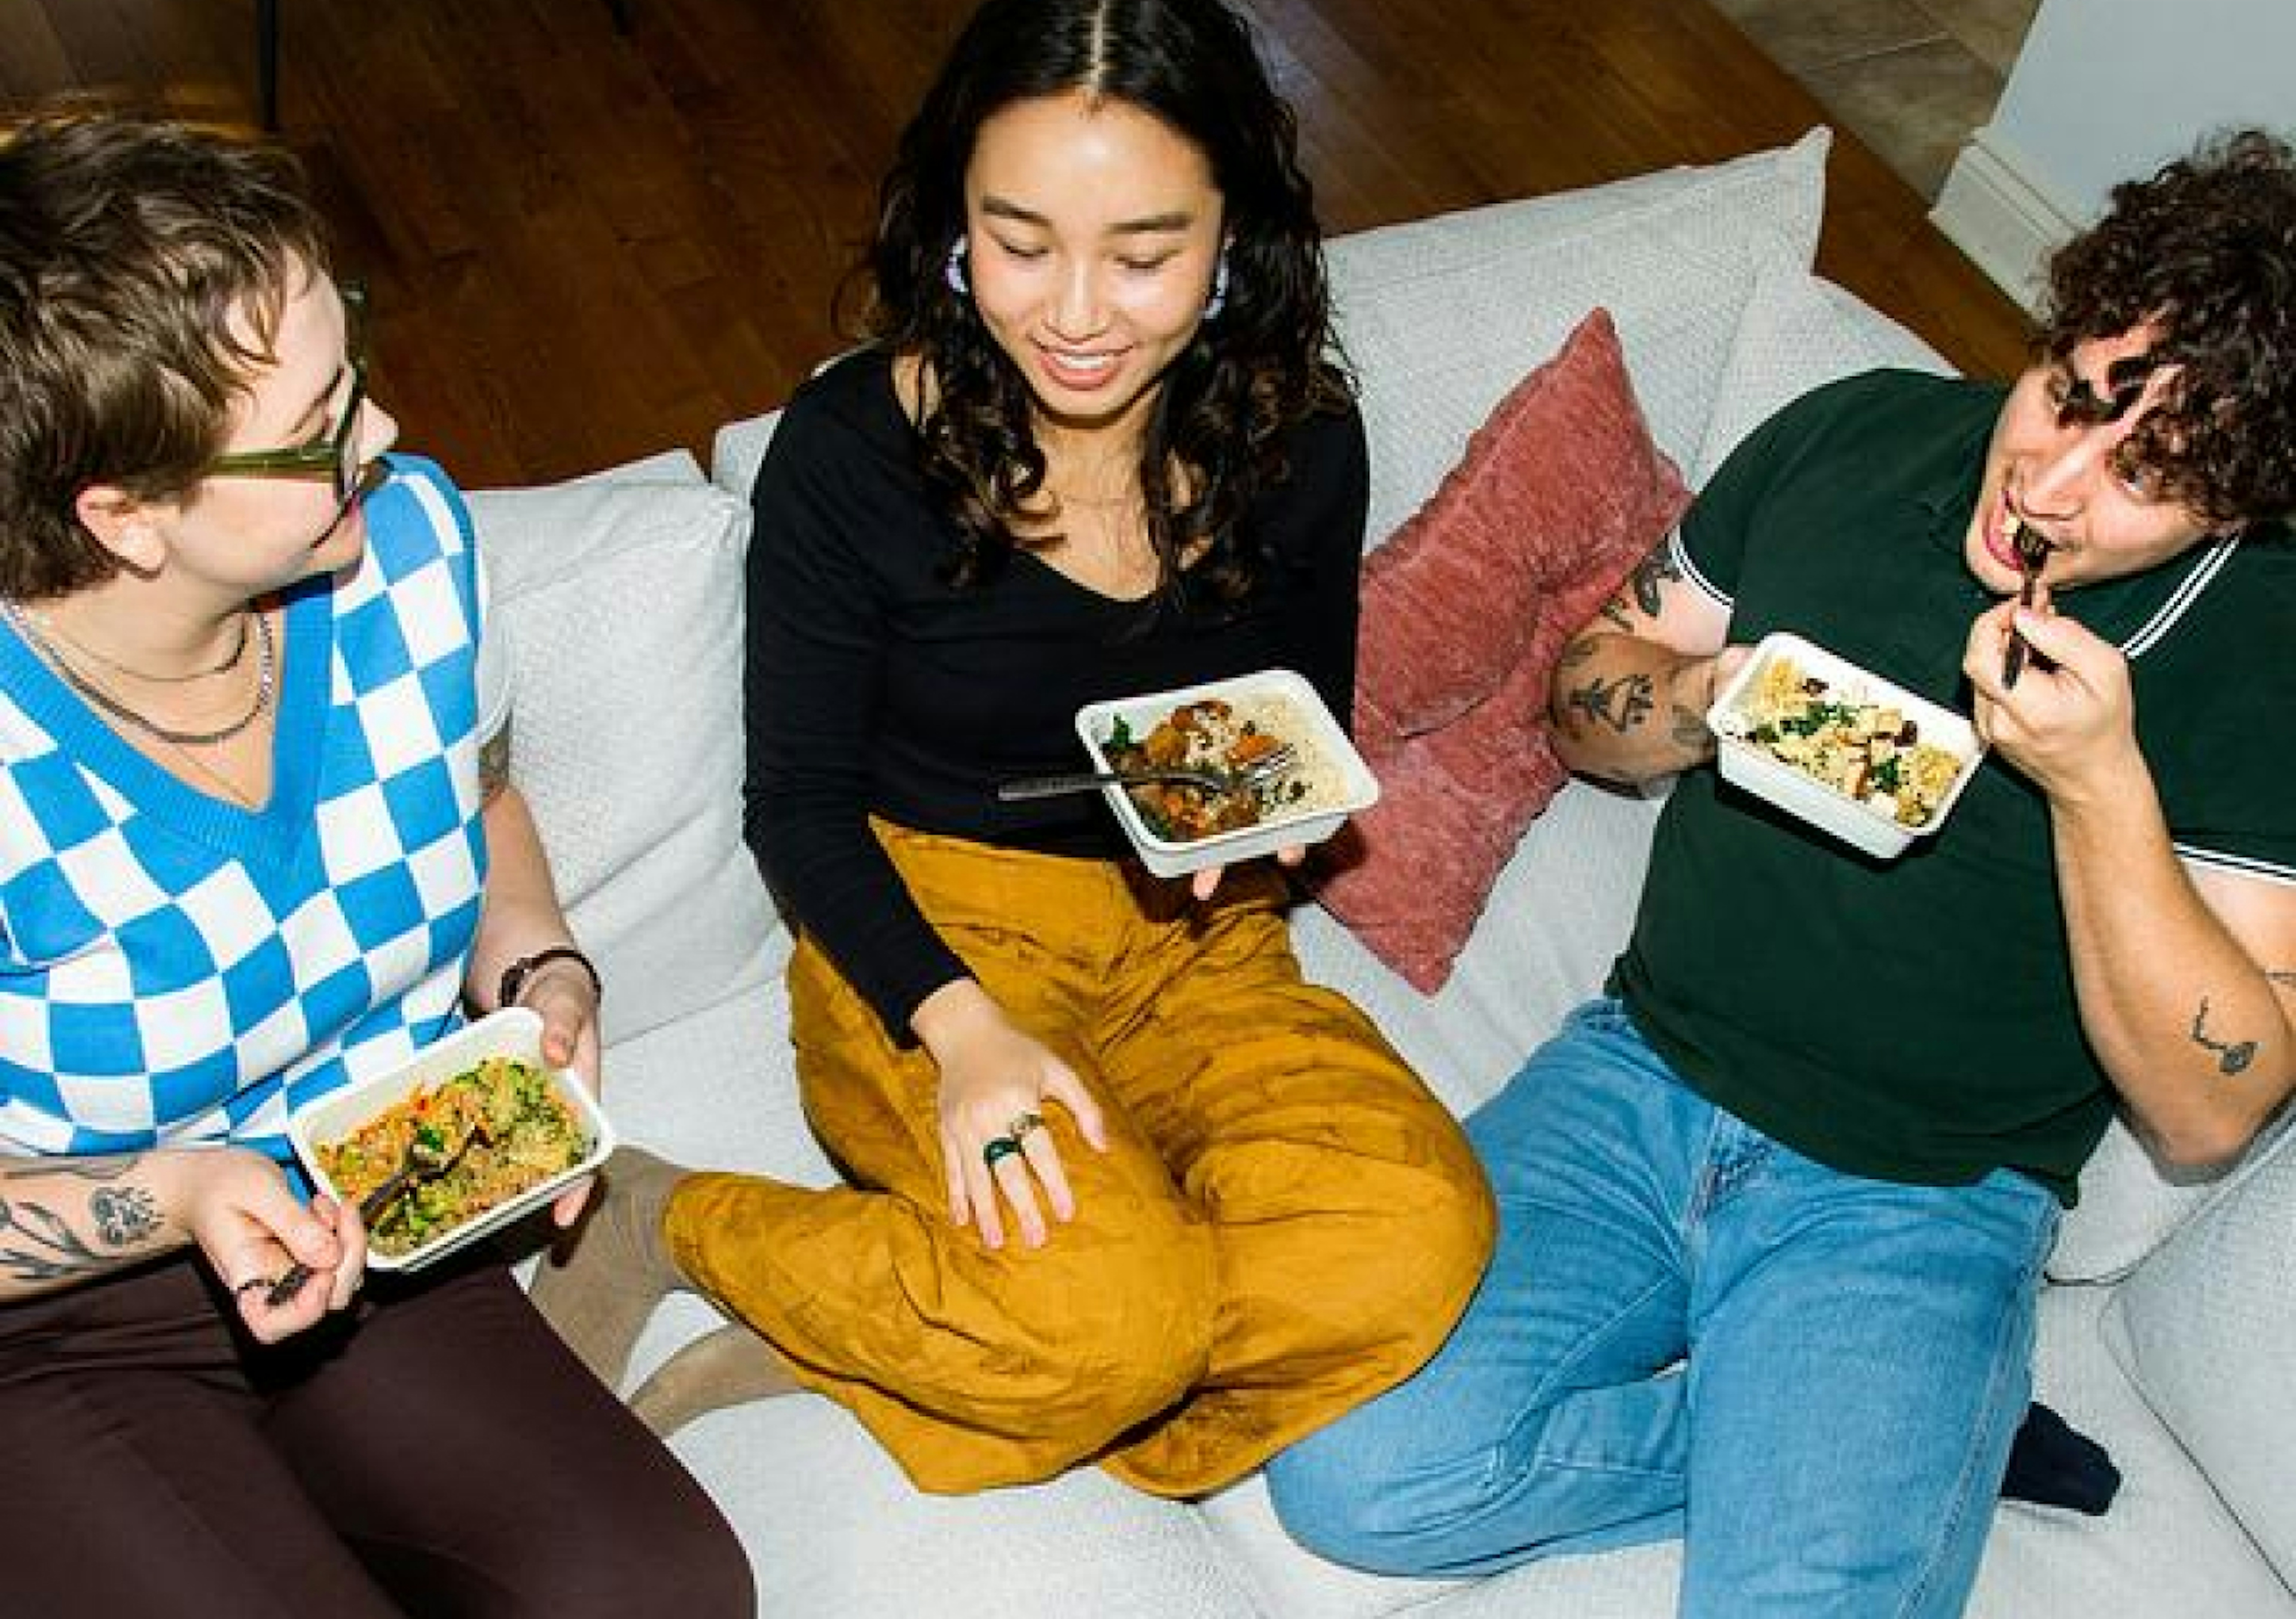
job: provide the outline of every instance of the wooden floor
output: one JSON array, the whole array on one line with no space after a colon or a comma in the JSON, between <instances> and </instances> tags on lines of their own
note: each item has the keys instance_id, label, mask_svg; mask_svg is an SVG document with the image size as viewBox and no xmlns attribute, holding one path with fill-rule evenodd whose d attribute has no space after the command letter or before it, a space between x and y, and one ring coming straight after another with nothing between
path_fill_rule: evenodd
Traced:
<instances>
[{"instance_id":1,"label":"wooden floor","mask_svg":"<svg viewBox=\"0 0 2296 1619\"><path fill-rule=\"evenodd\" d=\"M870 226L876 179L906 111L972 0L630 0L634 28L618 34L606 0L283 0L282 135L306 159L348 267L370 279L377 317L377 392L400 416L404 444L436 455L471 486L553 479L679 444L703 453L717 424L777 405L812 364L840 346L832 300ZM1775 145L1823 119L1816 103L1702 0L1246 0L1301 127L1326 225L1335 233ZM254 0L0 0L0 106L19 111L62 92L239 125L255 119ZM2018 311L1924 221L1923 202L1855 140L1837 139L1820 268L1917 330L1968 371L2005 375L2021 362L2025 330Z\"/></svg>"}]
</instances>

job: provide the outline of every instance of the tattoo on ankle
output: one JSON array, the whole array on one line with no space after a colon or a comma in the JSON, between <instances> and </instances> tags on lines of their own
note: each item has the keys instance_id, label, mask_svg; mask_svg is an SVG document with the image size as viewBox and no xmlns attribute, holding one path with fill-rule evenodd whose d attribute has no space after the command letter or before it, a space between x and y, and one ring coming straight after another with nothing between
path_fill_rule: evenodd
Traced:
<instances>
[{"instance_id":1,"label":"tattoo on ankle","mask_svg":"<svg viewBox=\"0 0 2296 1619\"><path fill-rule=\"evenodd\" d=\"M2204 1029L2210 1008L2208 999L2203 995L2193 1020L2189 1035L2193 1042L2217 1055L2218 1074L2228 1077L2246 1070L2255 1058L2259 1047L2254 1041L2222 1042L2210 1037Z\"/></svg>"}]
</instances>

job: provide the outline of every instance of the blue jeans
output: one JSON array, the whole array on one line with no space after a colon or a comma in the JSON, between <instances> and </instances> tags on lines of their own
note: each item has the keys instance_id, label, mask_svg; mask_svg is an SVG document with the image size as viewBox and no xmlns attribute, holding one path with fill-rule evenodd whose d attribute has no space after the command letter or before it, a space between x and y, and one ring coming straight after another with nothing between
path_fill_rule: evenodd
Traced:
<instances>
[{"instance_id":1,"label":"blue jeans","mask_svg":"<svg viewBox=\"0 0 2296 1619\"><path fill-rule=\"evenodd\" d=\"M2028 1403L2035 1297L2059 1210L2052 1195L2030 1178L2002 1171L1971 1187L1931 1188L1861 1179L1816 1165L1698 1098L1646 1045L1615 1001L1583 1006L1468 1124L1500 1203L1496 1255L1467 1312L1440 1353L1410 1380L1290 1449L1267 1469L1278 1517L1299 1541L1334 1560L1384 1573L1453 1575L1494 1571L1539 1557L1683 1537L1682 1615L1951 1619L1973 1582L2011 1443Z\"/></svg>"}]
</instances>

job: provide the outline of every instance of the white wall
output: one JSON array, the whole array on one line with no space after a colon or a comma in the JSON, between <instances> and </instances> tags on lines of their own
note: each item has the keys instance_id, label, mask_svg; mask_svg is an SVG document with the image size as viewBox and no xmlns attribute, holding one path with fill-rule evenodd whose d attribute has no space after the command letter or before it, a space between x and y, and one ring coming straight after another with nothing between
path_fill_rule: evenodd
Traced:
<instances>
[{"instance_id":1,"label":"white wall","mask_svg":"<svg viewBox=\"0 0 2296 1619\"><path fill-rule=\"evenodd\" d=\"M2114 183L2152 172L2212 131L2238 125L2262 125L2296 140L2296 0L2043 0L1991 120L1962 151L1932 216L1940 229L2011 294L2029 301L2038 266L2049 250L2101 210Z\"/></svg>"}]
</instances>

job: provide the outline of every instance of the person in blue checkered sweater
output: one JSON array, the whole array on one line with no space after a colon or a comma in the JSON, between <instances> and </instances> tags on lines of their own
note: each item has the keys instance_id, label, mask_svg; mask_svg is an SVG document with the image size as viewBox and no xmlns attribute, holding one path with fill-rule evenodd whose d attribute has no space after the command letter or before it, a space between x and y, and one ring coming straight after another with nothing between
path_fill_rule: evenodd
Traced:
<instances>
[{"instance_id":1,"label":"person in blue checkered sweater","mask_svg":"<svg viewBox=\"0 0 2296 1619\"><path fill-rule=\"evenodd\" d=\"M0 1428L9 1435L10 1507L0 1514L0 1583L21 1611L62 1615L749 1615L755 1599L739 1542L694 1481L563 1346L492 1255L370 1278L358 1213L309 1192L286 1145L296 1110L351 1081L397 1067L474 1013L515 998L542 1016L545 1056L596 1083L598 979L569 936L533 821L507 776L509 691L485 635L485 596L467 511L439 468L387 452L396 424L367 397L357 291L333 280L319 228L283 155L174 125L85 116L32 119L0 144ZM570 1222L586 1187L554 1210Z\"/></svg>"}]
</instances>

